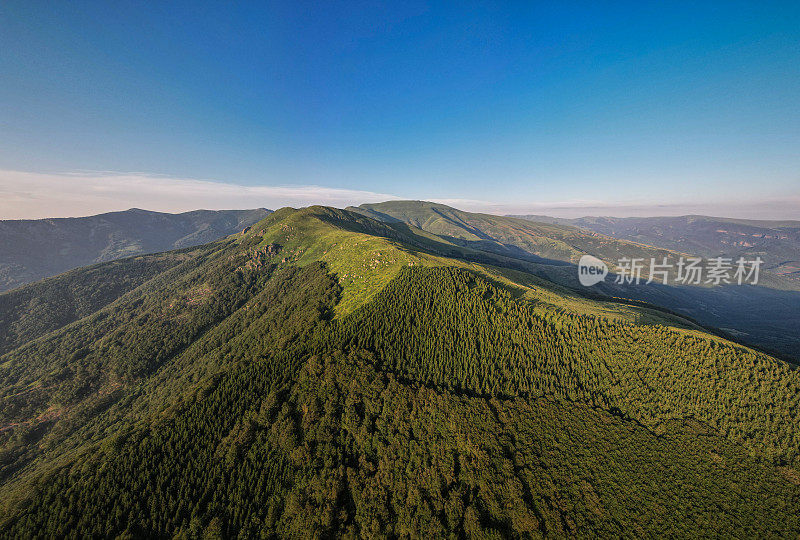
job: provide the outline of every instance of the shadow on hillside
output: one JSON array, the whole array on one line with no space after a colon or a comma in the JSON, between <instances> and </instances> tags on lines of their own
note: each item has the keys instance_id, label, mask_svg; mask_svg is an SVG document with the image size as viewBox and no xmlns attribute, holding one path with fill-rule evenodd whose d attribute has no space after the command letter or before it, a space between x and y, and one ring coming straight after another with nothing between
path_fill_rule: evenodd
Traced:
<instances>
[{"instance_id":1,"label":"shadow on hillside","mask_svg":"<svg viewBox=\"0 0 800 540\"><path fill-rule=\"evenodd\" d=\"M615 284L616 275L610 273L604 282L588 289L594 294L605 297L642 302L661 307L694 321L717 334L733 341L752 346L794 363L800 362L800 291L774 289L761 286L731 284L713 287L664 285L659 283L643 284ZM571 288L585 289L577 283L577 266L574 270Z\"/></svg>"},{"instance_id":2,"label":"shadow on hillside","mask_svg":"<svg viewBox=\"0 0 800 540\"><path fill-rule=\"evenodd\" d=\"M394 218L392 222L383 222L358 213L347 211L349 215L347 220L331 215L322 215L318 218L336 227L352 232L368 234L398 241L432 255L461 259L467 261L501 266L529 272L531 268L519 262L535 263L540 265L571 266L566 262L540 257L523 250L519 247L488 240L470 241L443 235L421 235L409 225ZM435 240L437 236L445 241Z\"/></svg>"},{"instance_id":3,"label":"shadow on hillside","mask_svg":"<svg viewBox=\"0 0 800 540\"><path fill-rule=\"evenodd\" d=\"M501 243L476 234L483 239L470 241L442 235L428 235L395 218L373 211L386 221L380 221L356 212L347 211L347 219L329 215L319 217L331 224L348 231L374 235L401 242L407 246L429 254L502 267L525 272L568 288L578 295L591 299L617 302L656 310L683 318L729 340L757 348L793 363L800 363L800 292L748 285L730 285L714 287L679 286L656 283L635 285L614 283L617 275L609 274L604 282L588 288L579 284L577 265L562 261L540 257L515 246Z\"/></svg>"}]
</instances>

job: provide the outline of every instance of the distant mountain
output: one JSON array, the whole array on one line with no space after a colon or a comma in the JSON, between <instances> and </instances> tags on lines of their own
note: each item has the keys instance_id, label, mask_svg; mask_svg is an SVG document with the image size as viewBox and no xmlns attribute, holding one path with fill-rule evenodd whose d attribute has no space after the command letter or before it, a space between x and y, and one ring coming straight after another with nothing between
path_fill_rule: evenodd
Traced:
<instances>
[{"instance_id":1,"label":"distant mountain","mask_svg":"<svg viewBox=\"0 0 800 540\"><path fill-rule=\"evenodd\" d=\"M576 264L582 255L589 254L604 260L614 273L616 264L622 257L661 260L665 257L673 263L685 255L703 256L717 254L711 251L691 252L688 244L647 245L641 237L619 238L575 225L571 221L548 218L550 222L461 211L444 205L421 201L390 201L385 203L365 204L351 210L390 223L402 223L422 229L458 246L515 260L519 268L573 289L609 297L648 302L690 317L704 325L721 329L752 345L757 345L796 361L800 359L800 275L778 274L773 268L761 273L759 286L678 286L655 283L640 286L614 283L613 276L587 290L578 283ZM792 222L780 223L788 232L772 233L792 237ZM737 220L728 220L729 229L739 231Z\"/></svg>"},{"instance_id":2,"label":"distant mountain","mask_svg":"<svg viewBox=\"0 0 800 540\"><path fill-rule=\"evenodd\" d=\"M212 211L200 210L178 214L161 213L137 209L78 218L61 218L30 220L0 220L0 291L7 290L78 267L143 254L153 253L205 244L241 230L263 218L272 211L264 209Z\"/></svg>"},{"instance_id":3,"label":"distant mountain","mask_svg":"<svg viewBox=\"0 0 800 540\"><path fill-rule=\"evenodd\" d=\"M589 217L566 219L535 215L513 216L538 222L575 226L617 238L707 257L719 256L737 258L741 256L747 258L761 257L765 262L765 268L776 274L800 279L800 221L781 221L749 220L692 215L676 217L617 218L613 217Z\"/></svg>"},{"instance_id":4,"label":"distant mountain","mask_svg":"<svg viewBox=\"0 0 800 540\"><path fill-rule=\"evenodd\" d=\"M422 538L713 537L796 538L800 532L800 372L785 362L704 331L690 321L650 306L584 296L533 273L544 267L573 270L572 266L535 263L465 246L403 222L326 207L280 209L246 231L200 247L94 265L0 295L0 334L9 336L0 352L0 537L223 538Z\"/></svg>"},{"instance_id":5,"label":"distant mountain","mask_svg":"<svg viewBox=\"0 0 800 540\"><path fill-rule=\"evenodd\" d=\"M619 240L596 234L568 225L540 223L509 217L463 211L445 205L423 201L390 201L381 203L365 204L347 209L387 222L403 222L441 237L461 246L533 262L552 264L577 263L582 254L589 253L607 261L613 261L625 256L635 256L645 258L670 256L674 255L667 250Z\"/></svg>"}]
</instances>

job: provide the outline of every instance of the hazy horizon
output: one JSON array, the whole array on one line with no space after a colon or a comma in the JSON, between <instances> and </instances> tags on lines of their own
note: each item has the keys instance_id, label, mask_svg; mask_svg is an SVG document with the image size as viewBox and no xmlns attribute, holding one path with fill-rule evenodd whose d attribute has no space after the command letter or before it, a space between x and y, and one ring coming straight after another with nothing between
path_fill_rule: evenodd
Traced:
<instances>
[{"instance_id":1,"label":"hazy horizon","mask_svg":"<svg viewBox=\"0 0 800 540\"><path fill-rule=\"evenodd\" d=\"M245 186L202 180L169 178L136 174L88 174L51 175L14 171L0 171L0 177L6 179L0 190L3 194L0 204L0 220L13 220L82 217L137 208L157 212L178 213L196 210L221 210L263 208L274 210L285 206L300 207L318 204L343 208L347 206L396 200L421 200L444 204L463 210L501 215L540 215L559 218L603 217L656 217L694 215L759 220L800 220L800 197L739 203L732 201L721 203L688 202L668 204L631 201L603 204L592 201L528 202L513 204L499 204L489 201L427 197L406 198L390 194L312 186L285 185L281 186Z\"/></svg>"}]
</instances>

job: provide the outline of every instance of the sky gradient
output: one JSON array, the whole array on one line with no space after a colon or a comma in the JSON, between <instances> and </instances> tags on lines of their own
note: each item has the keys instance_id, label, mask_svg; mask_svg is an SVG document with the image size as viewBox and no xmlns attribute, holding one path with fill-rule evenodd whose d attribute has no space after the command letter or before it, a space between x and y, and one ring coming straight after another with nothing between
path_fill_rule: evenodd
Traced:
<instances>
[{"instance_id":1,"label":"sky gradient","mask_svg":"<svg viewBox=\"0 0 800 540\"><path fill-rule=\"evenodd\" d=\"M466 209L508 213L655 215L696 213L800 220L800 3L575 3L391 4L354 2L242 4L39 2L11 1L0 5L0 219L88 214L137 206L157 210L326 204L342 205L394 198L440 200Z\"/></svg>"}]
</instances>

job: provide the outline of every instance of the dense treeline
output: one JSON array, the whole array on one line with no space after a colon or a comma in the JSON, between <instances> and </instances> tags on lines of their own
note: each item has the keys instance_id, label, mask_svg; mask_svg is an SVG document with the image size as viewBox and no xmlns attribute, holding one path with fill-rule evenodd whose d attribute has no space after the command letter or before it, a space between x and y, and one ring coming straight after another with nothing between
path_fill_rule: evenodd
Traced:
<instances>
[{"instance_id":1,"label":"dense treeline","mask_svg":"<svg viewBox=\"0 0 800 540\"><path fill-rule=\"evenodd\" d=\"M159 275L153 288L124 303L99 311L74 328L36 340L3 356L4 368L0 373L0 398L3 404L0 420L6 422L28 417L41 405L33 395L45 396L48 404L69 404L104 385L133 379L151 372L177 351L191 343L204 329L237 309L252 293L251 287L267 278L268 274L247 276L230 271L229 264L202 264L210 259L208 253L181 264L180 280L170 273ZM20 393L20 389L30 390Z\"/></svg>"},{"instance_id":2,"label":"dense treeline","mask_svg":"<svg viewBox=\"0 0 800 540\"><path fill-rule=\"evenodd\" d=\"M226 463L215 450L227 433L273 390L289 385L306 354L307 344L303 337L330 318L330 311L338 298L338 289L334 280L319 264L302 270L290 267L275 271L275 267L262 268L260 274L268 283L239 314L203 338L178 361L213 363L215 357L223 356L230 371L224 376L213 375L203 378L197 388L175 406L168 418L153 425L134 423L142 417L122 417L128 425L102 445L102 452L93 456L106 464L96 469L87 462L62 471L45 481L47 487L40 491L14 527L26 536L35 532L62 535L70 531L105 536L126 530L139 535L164 534L183 522L174 520L176 507L182 508L186 518L194 517L193 526L216 507L207 508L200 499L218 488L220 467ZM279 493L269 484L263 487L266 494L277 497ZM75 485L65 490L62 481ZM179 491L171 492L172 487L180 487Z\"/></svg>"},{"instance_id":3,"label":"dense treeline","mask_svg":"<svg viewBox=\"0 0 800 540\"><path fill-rule=\"evenodd\" d=\"M52 476L26 509L8 525L7 533L61 535L76 533L98 536L256 537L399 536L443 537L448 536L690 535L724 534L734 531L746 536L781 535L799 528L797 513L788 511L800 504L800 489L698 426L676 424L666 438L587 406L544 400L466 398L404 383L357 358L336 353L325 360L310 356L292 386L284 385L285 373L274 372L276 357L242 366L204 389L166 422L113 441L103 452Z\"/></svg>"},{"instance_id":4,"label":"dense treeline","mask_svg":"<svg viewBox=\"0 0 800 540\"><path fill-rule=\"evenodd\" d=\"M187 254L170 253L126 259L80 269L8 292L0 294L0 356L28 342L91 314L164 271L180 263Z\"/></svg>"},{"instance_id":5,"label":"dense treeline","mask_svg":"<svg viewBox=\"0 0 800 540\"><path fill-rule=\"evenodd\" d=\"M203 249L177 266L157 275L142 289L84 319L78 324L35 340L0 357L0 480L47 448L60 445L62 439L84 422L100 413L191 346L203 335L238 310L268 283L274 264L255 271L235 270L245 258L232 244Z\"/></svg>"},{"instance_id":6,"label":"dense treeline","mask_svg":"<svg viewBox=\"0 0 800 540\"><path fill-rule=\"evenodd\" d=\"M135 333L117 333L114 325L99 329L88 356L64 362L66 366L80 365L87 357L144 382L101 415L86 420L84 450L49 473L0 522L0 534L9 536L262 537L393 536L435 537L582 536L678 536L701 535L782 536L799 533L800 481L794 468L765 461L763 455L788 462L794 454L778 442L790 440L797 385L794 373L770 359L707 337L565 314L540 315L529 305L473 273L452 268L407 269L367 305L341 320L330 320L341 288L321 263L302 268L272 263L244 272L234 250L225 250L187 270L181 280L165 279L157 290L96 321L101 326L109 317ZM60 344L41 339L29 348L58 359ZM171 340L159 333L165 324L179 336ZM216 304L202 292L208 288L221 294ZM750 456L737 441L745 441L756 455Z\"/></svg>"},{"instance_id":7,"label":"dense treeline","mask_svg":"<svg viewBox=\"0 0 800 540\"><path fill-rule=\"evenodd\" d=\"M675 418L695 417L779 463L797 463L800 440L797 424L800 411L800 374L781 361L705 335L695 335L660 326L644 326L567 313L540 315L529 305L513 300L508 292L467 271L454 268L407 269L369 304L344 321L337 330L337 342L377 352L382 366L412 380L444 389L457 389L480 395L515 396L555 396L584 402L618 412L651 426Z\"/></svg>"}]
</instances>

